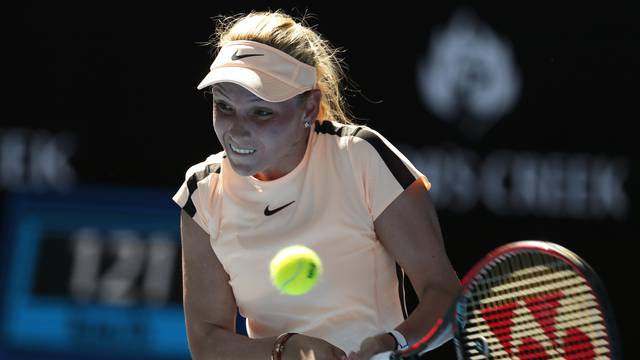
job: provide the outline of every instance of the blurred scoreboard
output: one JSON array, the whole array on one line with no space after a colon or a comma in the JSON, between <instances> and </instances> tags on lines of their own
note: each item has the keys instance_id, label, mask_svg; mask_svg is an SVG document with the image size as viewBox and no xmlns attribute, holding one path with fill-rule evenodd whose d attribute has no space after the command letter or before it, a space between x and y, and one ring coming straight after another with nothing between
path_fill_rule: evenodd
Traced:
<instances>
[{"instance_id":1,"label":"blurred scoreboard","mask_svg":"<svg viewBox=\"0 0 640 360\"><path fill-rule=\"evenodd\" d=\"M15 193L6 195L2 248L2 275L0 293L1 354L17 358L23 353L52 355L57 353L62 358L128 357L168 359L189 358L181 301L179 222L179 208L172 203L170 192L148 190L85 188L65 193Z\"/></svg>"}]
</instances>

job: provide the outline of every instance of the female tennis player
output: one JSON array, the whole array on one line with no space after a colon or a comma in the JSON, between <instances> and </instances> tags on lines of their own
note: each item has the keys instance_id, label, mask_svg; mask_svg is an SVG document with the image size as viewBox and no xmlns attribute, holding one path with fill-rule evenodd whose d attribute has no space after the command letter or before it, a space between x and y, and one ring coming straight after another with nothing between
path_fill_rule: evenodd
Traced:
<instances>
[{"instance_id":1,"label":"female tennis player","mask_svg":"<svg viewBox=\"0 0 640 360\"><path fill-rule=\"evenodd\" d=\"M402 348L420 339L447 307L461 284L448 258L434 207L429 195L430 181L377 130L351 122L340 89L345 76L336 49L303 19L295 19L281 11L255 12L221 20L211 41L217 55L198 89L210 89L213 102L213 128L224 150L187 169L185 181L173 198L181 208L181 230L183 254L183 298L190 352L195 359L246 358L300 359L303 354L312 354L317 359L367 359L375 353ZM315 250L323 261L323 273L313 291L301 296L282 295L271 283L268 263L279 250L290 245L303 245ZM420 302L409 314L406 310L403 287L404 274L409 278ZM235 322L237 309L246 319L247 337L236 333ZM393 63L380 71L393 71Z\"/></svg>"}]
</instances>

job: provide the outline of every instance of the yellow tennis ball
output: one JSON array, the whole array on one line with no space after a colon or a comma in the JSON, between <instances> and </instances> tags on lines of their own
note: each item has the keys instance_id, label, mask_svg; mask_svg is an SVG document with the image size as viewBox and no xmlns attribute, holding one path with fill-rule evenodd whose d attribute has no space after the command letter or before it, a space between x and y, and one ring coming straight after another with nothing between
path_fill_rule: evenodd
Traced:
<instances>
[{"instance_id":1,"label":"yellow tennis ball","mask_svg":"<svg viewBox=\"0 0 640 360\"><path fill-rule=\"evenodd\" d=\"M302 295L310 291L315 285L322 272L322 265L319 256L310 248L300 245L294 245L282 249L272 258L270 265L270 272L273 285L284 294L291 295Z\"/></svg>"}]
</instances>

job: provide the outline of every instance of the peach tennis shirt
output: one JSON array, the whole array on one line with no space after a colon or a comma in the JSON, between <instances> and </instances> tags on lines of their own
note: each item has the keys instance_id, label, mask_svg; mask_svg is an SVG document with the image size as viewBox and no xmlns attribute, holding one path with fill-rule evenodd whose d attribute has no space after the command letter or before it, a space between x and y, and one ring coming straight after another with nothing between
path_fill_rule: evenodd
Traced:
<instances>
[{"instance_id":1,"label":"peach tennis shirt","mask_svg":"<svg viewBox=\"0 0 640 360\"><path fill-rule=\"evenodd\" d=\"M224 152L217 153L188 169L185 181L172 199L210 235L210 245L229 276L239 311L245 317L248 335L252 338L275 336L285 332L297 332L324 339L347 352L357 349L364 338L395 328L406 316L402 287L396 269L396 263L377 239L374 230L374 221L392 201L417 179L424 176L389 141L368 126L342 124L330 121L316 122L312 126L304 158L289 174L272 181L261 181L251 176L239 176L232 169ZM284 296L272 285L269 272L269 262L279 250L290 245L304 245L316 251L322 260L323 272L315 288L303 296ZM424 178L425 186L430 187L429 181Z\"/></svg>"}]
</instances>

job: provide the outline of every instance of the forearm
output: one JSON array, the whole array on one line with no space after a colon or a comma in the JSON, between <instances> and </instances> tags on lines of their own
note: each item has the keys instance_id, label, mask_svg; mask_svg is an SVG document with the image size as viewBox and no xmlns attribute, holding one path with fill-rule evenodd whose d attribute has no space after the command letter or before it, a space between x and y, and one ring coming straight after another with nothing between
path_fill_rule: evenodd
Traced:
<instances>
[{"instance_id":1,"label":"forearm","mask_svg":"<svg viewBox=\"0 0 640 360\"><path fill-rule=\"evenodd\" d=\"M451 303L459 288L459 283L457 282L448 286L435 286L427 288L418 305L407 319L399 325L396 329L404 335L410 345L420 340L431 328L439 318L441 318L450 307Z\"/></svg>"},{"instance_id":2,"label":"forearm","mask_svg":"<svg viewBox=\"0 0 640 360\"><path fill-rule=\"evenodd\" d=\"M217 326L210 326L205 333L189 335L189 346L193 360L199 360L254 359L269 359L272 351L273 345L275 341L275 337L256 339L252 339L242 335L237 334Z\"/></svg>"}]
</instances>

